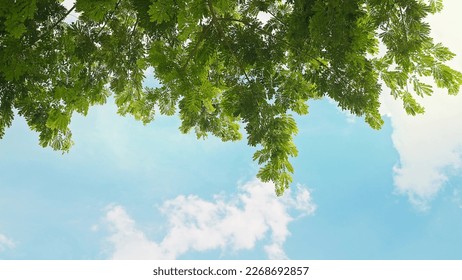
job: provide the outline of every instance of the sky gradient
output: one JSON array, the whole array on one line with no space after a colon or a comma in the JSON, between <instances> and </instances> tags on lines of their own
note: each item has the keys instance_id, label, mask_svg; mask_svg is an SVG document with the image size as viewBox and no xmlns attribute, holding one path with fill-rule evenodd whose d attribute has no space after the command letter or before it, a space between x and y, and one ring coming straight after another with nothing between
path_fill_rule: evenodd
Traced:
<instances>
[{"instance_id":1,"label":"sky gradient","mask_svg":"<svg viewBox=\"0 0 462 280\"><path fill-rule=\"evenodd\" d=\"M421 100L427 113L416 117L405 116L402 104L394 100L384 91L381 111L385 120L385 126L378 131L372 129L361 119L340 111L331 100L309 101L310 114L297 118L299 133L295 139L300 154L292 160L295 170L293 187L281 198L275 197L272 184L259 182L255 177L259 168L252 160L253 148L247 146L245 141L224 143L213 137L203 140L179 132L180 121L177 117L157 116L153 122L145 126L129 117L118 117L112 99L105 105L91 108L87 117L74 116L71 123L75 144L69 153L63 154L39 147L37 134L30 131L24 120L18 117L0 142L0 259L331 259L462 259L462 226L459 222L462 215L462 95L450 96L436 88L434 96ZM460 32L462 3L456 0L446 0L443 12L430 19L435 41L441 42L458 55L450 64L458 70L462 70L462 36ZM153 77L149 75L146 84L154 84Z\"/></svg>"}]
</instances>

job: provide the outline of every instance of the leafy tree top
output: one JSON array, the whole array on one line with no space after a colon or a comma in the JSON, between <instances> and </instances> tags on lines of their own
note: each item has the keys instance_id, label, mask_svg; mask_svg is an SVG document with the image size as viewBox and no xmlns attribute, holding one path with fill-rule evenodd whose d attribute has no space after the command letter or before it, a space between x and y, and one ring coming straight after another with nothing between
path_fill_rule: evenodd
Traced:
<instances>
[{"instance_id":1,"label":"leafy tree top","mask_svg":"<svg viewBox=\"0 0 462 280\"><path fill-rule=\"evenodd\" d=\"M291 184L293 169L288 159L298 154L292 139L298 129L292 114L308 114L307 100L329 96L342 108L364 118L372 128L379 129L383 123L379 110L382 85L388 87L395 98L402 100L405 111L412 115L425 112L414 97L433 94L432 86L422 81L432 77L437 87L446 88L449 94L456 94L462 82L462 74L444 64L455 55L441 44L433 42L426 17L442 10L442 0L180 0L77 0L69 11L58 0L0 0L0 139L11 124L16 112L25 118L31 129L38 132L40 145L67 152L72 143L69 125L74 112L85 115L90 106L103 103L113 94L120 114L129 114L145 123L152 122L155 113L169 115L178 114L182 122L180 130L185 133L193 130L199 138L212 134L227 142L241 139L240 126L244 126L249 146L258 147L253 159L262 166L257 176L264 181L274 181L277 194L281 194ZM161 85L157 88L143 88L144 72L150 66ZM72 11L80 12L77 20L71 23L64 21ZM267 15L268 21L259 20L260 15ZM379 52L379 43L384 45L384 52Z\"/></svg>"}]
</instances>

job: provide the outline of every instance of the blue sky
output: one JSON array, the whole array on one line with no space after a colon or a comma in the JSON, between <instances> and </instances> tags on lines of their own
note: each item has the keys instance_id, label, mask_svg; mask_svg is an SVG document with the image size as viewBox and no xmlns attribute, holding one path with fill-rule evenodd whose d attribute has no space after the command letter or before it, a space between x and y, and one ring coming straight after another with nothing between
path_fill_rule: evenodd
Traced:
<instances>
[{"instance_id":1,"label":"blue sky","mask_svg":"<svg viewBox=\"0 0 462 280\"><path fill-rule=\"evenodd\" d=\"M385 125L379 132L370 128L360 119L339 111L330 100L310 101L310 115L297 118L299 132L295 140L299 150L299 156L292 160L295 168L294 183L290 191L282 198L274 197L273 186L255 180L258 167L251 159L254 149L246 145L245 141L226 143L212 137L198 141L194 135L183 135L178 131L179 118L158 116L154 122L145 126L129 117L118 117L114 103L92 108L87 117L75 116L72 121L75 146L65 155L39 147L36 133L30 131L22 118L17 118L0 143L0 259L265 259L269 258L312 259L462 259L462 226L459 222L462 215L462 95L454 97L436 89L435 95L422 101L428 111L423 116L407 117L399 104L384 93L382 100ZM445 1L445 11L431 19L436 41L441 41L454 52L462 55L462 36L458 30L462 5L457 0ZM462 60L459 55L451 64L462 71Z\"/></svg>"}]
</instances>

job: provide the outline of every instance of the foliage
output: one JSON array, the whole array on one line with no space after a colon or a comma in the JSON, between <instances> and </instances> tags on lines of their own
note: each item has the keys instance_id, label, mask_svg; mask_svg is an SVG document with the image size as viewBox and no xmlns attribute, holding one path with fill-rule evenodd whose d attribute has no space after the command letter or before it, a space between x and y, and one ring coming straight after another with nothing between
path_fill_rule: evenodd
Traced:
<instances>
[{"instance_id":1,"label":"foliage","mask_svg":"<svg viewBox=\"0 0 462 280\"><path fill-rule=\"evenodd\" d=\"M307 100L328 97L338 102L340 107L364 118L372 128L379 129L383 122L378 110L382 84L388 87L395 98L401 99L406 112L413 115L424 112L414 97L432 94L432 86L421 81L431 76L438 87L447 89L449 94L456 94L462 81L462 75L444 64L455 55L441 44L433 42L426 16L442 10L442 0L213 0L78 0L69 11L58 0L0 0L0 138L11 124L15 114L23 116L31 128L39 133L40 145L66 152L72 144L69 126L73 113L86 114L90 106L105 103L109 95L113 95L121 115L129 114L146 124L152 121L156 111L168 115L178 114L182 122L180 130L185 133L193 130L200 138L212 134L225 141L241 139L240 125L245 127L248 144L257 148L253 158L262 166L258 174L259 179L275 182L277 194L282 194L291 182L292 166L288 159L298 154L292 139L298 130L292 114L308 114ZM144 72L151 66L161 86L157 88L143 88ZM74 11L79 13L78 19L70 24L66 18ZM384 50L378 51L381 42ZM259 19L266 14L267 20Z\"/></svg>"}]
</instances>

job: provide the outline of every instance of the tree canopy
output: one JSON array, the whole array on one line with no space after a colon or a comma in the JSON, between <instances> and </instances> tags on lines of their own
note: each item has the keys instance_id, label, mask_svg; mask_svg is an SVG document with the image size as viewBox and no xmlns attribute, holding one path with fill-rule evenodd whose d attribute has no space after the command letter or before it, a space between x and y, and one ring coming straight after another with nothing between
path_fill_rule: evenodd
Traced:
<instances>
[{"instance_id":1,"label":"tree canopy","mask_svg":"<svg viewBox=\"0 0 462 280\"><path fill-rule=\"evenodd\" d=\"M462 75L444 64L455 55L440 43L435 43L430 35L430 27L426 20L427 16L443 10L442 0L172 0L77 0L69 10L59 0L0 0L0 139L17 115L24 117L31 129L38 132L40 145L67 152L72 146L70 124L73 113L87 114L90 106L105 103L112 94L121 115L131 115L146 124L154 119L155 114L178 115L181 119L180 131L186 133L193 130L199 139L211 134L227 142L242 139L240 127L244 127L248 144L257 148L253 157L261 166L257 176L262 180L275 182L276 194L282 194L292 181L293 168L289 159L297 155L297 149L292 140L298 129L293 114L308 114L308 100L328 97L338 102L339 107L365 119L372 128L379 129L383 123L379 110L382 87L388 87L395 98L401 100L405 111L412 115L425 112L416 100L416 96L432 95L433 87L424 81L431 77L438 88L446 88L449 94L456 94L462 82ZM160 85L156 88L144 88L145 71L151 66ZM72 21L68 20L72 12L78 13Z\"/></svg>"}]
</instances>

